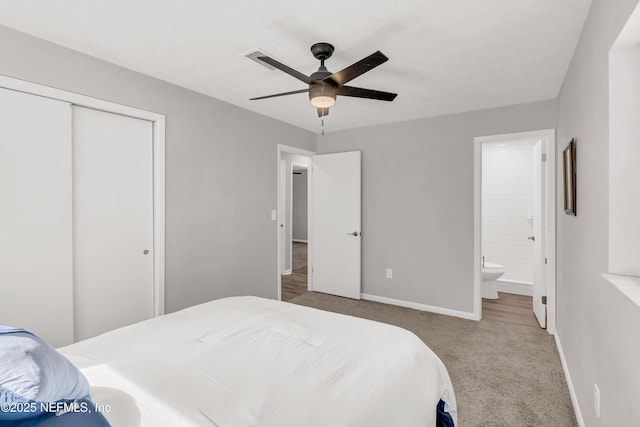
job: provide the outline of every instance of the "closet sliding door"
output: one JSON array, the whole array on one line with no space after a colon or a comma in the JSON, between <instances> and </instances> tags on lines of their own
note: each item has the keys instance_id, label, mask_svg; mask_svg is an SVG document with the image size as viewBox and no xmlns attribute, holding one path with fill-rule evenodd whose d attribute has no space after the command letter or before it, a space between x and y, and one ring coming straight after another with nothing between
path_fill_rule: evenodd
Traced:
<instances>
[{"instance_id":1,"label":"closet sliding door","mask_svg":"<svg viewBox=\"0 0 640 427\"><path fill-rule=\"evenodd\" d=\"M154 314L153 301L153 139L152 122L77 106L73 106L73 233L74 259L74 325L76 341L91 337L106 331L151 318Z\"/></svg>"},{"instance_id":2,"label":"closet sliding door","mask_svg":"<svg viewBox=\"0 0 640 427\"><path fill-rule=\"evenodd\" d=\"M0 324L33 330L54 347L69 344L73 341L72 210L71 108L69 103L0 88Z\"/></svg>"}]
</instances>

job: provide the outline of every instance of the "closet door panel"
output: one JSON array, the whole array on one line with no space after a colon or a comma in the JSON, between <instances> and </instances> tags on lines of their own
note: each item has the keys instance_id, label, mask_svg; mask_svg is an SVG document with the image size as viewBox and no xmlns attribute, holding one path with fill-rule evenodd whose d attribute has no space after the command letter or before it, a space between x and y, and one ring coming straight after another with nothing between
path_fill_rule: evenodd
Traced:
<instances>
[{"instance_id":1,"label":"closet door panel","mask_svg":"<svg viewBox=\"0 0 640 427\"><path fill-rule=\"evenodd\" d=\"M75 306L75 340L81 340L123 326L153 317L153 166L152 162L153 138L151 122L120 115L73 106L73 186Z\"/></svg>"},{"instance_id":2,"label":"closet door panel","mask_svg":"<svg viewBox=\"0 0 640 427\"><path fill-rule=\"evenodd\" d=\"M69 344L73 341L73 293L72 245L71 109L69 103L0 88L0 324L23 328L33 331L54 347Z\"/></svg>"}]
</instances>

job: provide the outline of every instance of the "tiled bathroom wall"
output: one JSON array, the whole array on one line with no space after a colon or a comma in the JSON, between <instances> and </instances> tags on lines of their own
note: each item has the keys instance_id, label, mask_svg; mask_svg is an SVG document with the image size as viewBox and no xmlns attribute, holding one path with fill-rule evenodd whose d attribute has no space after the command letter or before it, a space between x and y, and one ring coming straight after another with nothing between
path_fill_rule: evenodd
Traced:
<instances>
[{"instance_id":1,"label":"tiled bathroom wall","mask_svg":"<svg viewBox=\"0 0 640 427\"><path fill-rule=\"evenodd\" d=\"M526 238L532 234L533 191L532 172L532 150L536 140L519 141L498 143L486 143L482 145L482 242L485 261L501 264L505 267L505 273L499 280L530 284L533 280L532 255L532 242Z\"/></svg>"}]
</instances>

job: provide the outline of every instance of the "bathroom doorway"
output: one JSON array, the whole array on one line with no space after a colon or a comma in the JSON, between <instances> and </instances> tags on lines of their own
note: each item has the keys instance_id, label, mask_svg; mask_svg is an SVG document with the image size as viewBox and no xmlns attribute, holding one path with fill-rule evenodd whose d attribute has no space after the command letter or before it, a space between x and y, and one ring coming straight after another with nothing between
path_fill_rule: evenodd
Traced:
<instances>
[{"instance_id":1,"label":"bathroom doorway","mask_svg":"<svg viewBox=\"0 0 640 427\"><path fill-rule=\"evenodd\" d=\"M475 233L476 273L475 282L476 310L480 317L511 321L523 324L537 324L553 335L555 330L555 130L540 131L475 138Z\"/></svg>"}]
</instances>

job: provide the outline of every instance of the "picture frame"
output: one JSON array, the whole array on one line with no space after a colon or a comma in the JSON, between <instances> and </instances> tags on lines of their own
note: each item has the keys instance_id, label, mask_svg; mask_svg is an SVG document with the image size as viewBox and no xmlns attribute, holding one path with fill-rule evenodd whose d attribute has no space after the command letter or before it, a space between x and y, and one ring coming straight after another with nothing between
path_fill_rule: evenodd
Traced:
<instances>
[{"instance_id":1,"label":"picture frame","mask_svg":"<svg viewBox=\"0 0 640 427\"><path fill-rule=\"evenodd\" d=\"M575 138L572 138L568 145L563 151L563 171L564 193L564 208L565 214L569 215L576 216L576 143Z\"/></svg>"}]
</instances>

